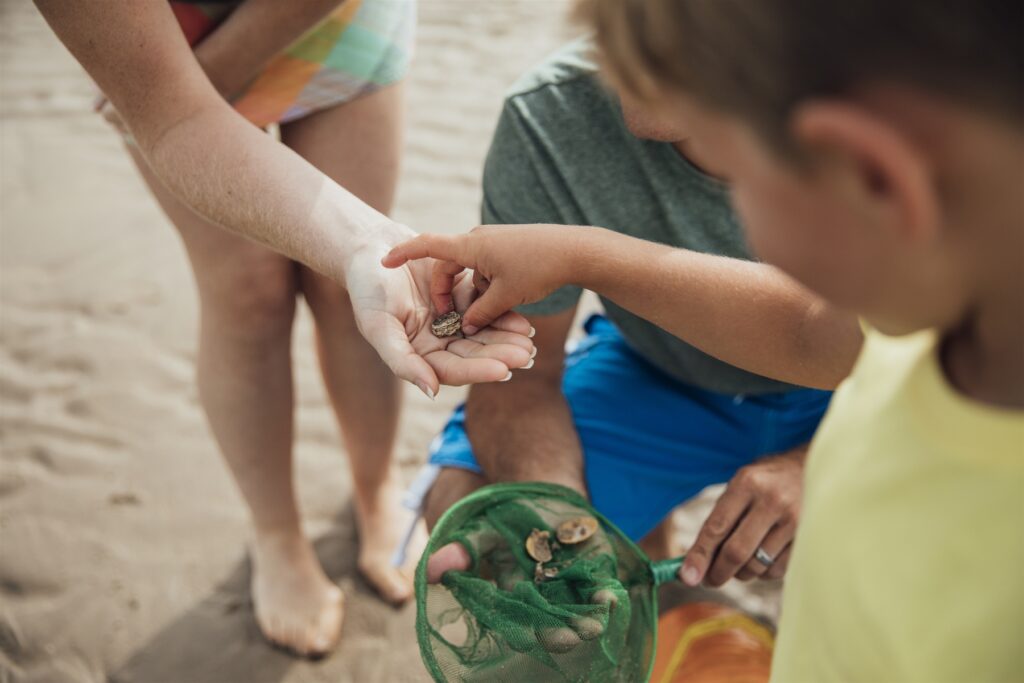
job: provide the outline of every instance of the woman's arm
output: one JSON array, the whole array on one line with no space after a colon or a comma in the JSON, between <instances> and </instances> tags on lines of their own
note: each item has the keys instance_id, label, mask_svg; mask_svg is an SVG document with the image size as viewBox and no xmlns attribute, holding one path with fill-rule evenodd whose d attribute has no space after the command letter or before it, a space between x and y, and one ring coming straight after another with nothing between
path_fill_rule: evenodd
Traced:
<instances>
[{"instance_id":1,"label":"woman's arm","mask_svg":"<svg viewBox=\"0 0 1024 683\"><path fill-rule=\"evenodd\" d=\"M342 4L344 0L305 0L301 2L283 2L279 0L245 0L209 35L193 48L195 57L216 89L228 100L237 94L256 77L268 62L287 48Z\"/></svg>"},{"instance_id":2,"label":"woman's arm","mask_svg":"<svg viewBox=\"0 0 1024 683\"><path fill-rule=\"evenodd\" d=\"M137 0L113 3L106 0L38 0L37 5L57 34L115 106L152 169L175 195L202 215L216 223L247 236L307 265L339 282L344 282L345 260L370 243L379 244L381 231L391 240L410 233L350 194L287 148L252 126L230 108L209 82L184 39L166 0Z\"/></svg>"},{"instance_id":3,"label":"woman's arm","mask_svg":"<svg viewBox=\"0 0 1024 683\"><path fill-rule=\"evenodd\" d=\"M211 221L261 243L347 286L360 330L394 372L434 396L440 382L461 384L504 379L510 370L528 364L532 344L527 337L530 325L518 315L500 322L512 335L482 351L480 343L436 339L430 333L430 308L427 299L429 268L415 268L388 274L378 263L387 247L414 233L368 206L288 149L247 122L226 103L204 74L182 34L166 0L134 0L125 3L106 0L36 0L36 4L57 35L89 73L117 110L152 170L181 201Z\"/></svg>"}]
</instances>

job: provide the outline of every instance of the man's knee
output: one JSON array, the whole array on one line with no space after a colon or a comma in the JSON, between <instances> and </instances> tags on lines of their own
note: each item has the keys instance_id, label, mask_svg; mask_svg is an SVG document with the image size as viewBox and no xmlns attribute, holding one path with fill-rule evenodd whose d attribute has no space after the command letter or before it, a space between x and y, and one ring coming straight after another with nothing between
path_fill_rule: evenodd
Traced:
<instances>
[{"instance_id":1,"label":"man's knee","mask_svg":"<svg viewBox=\"0 0 1024 683\"><path fill-rule=\"evenodd\" d=\"M446 467L442 469L436 480L425 498L423 513L428 529L432 530L438 519L454 504L475 490L485 485L487 481L482 475L459 468Z\"/></svg>"}]
</instances>

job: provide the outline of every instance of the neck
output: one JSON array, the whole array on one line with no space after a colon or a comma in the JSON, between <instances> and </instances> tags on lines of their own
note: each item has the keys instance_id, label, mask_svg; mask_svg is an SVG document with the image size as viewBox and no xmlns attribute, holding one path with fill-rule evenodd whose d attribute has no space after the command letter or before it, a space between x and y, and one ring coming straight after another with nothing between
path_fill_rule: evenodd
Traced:
<instances>
[{"instance_id":1,"label":"neck","mask_svg":"<svg viewBox=\"0 0 1024 683\"><path fill-rule=\"evenodd\" d=\"M1024 409L1024 221L1020 208L1020 179L1024 173L1024 137L1017 126L997 125L987 117L960 115L955 118L958 134L950 132L933 146L951 177L949 187L958 187L960 255L970 265L965 272L972 284L972 302L962 325L948 334L944 342L944 366L950 382L966 395L983 402L1010 408Z\"/></svg>"},{"instance_id":2,"label":"neck","mask_svg":"<svg viewBox=\"0 0 1024 683\"><path fill-rule=\"evenodd\" d=\"M681 141L669 143L675 148L676 152L688 162L692 166L702 173L721 182L727 182L727 177L708 169L700 159L694 157L693 153L687 141Z\"/></svg>"},{"instance_id":3,"label":"neck","mask_svg":"<svg viewBox=\"0 0 1024 683\"><path fill-rule=\"evenodd\" d=\"M942 357L945 371L950 382L964 394L978 401L1013 409L1024 409L1024 284L1021 269L1017 268L1017 272L1010 280L981 300L961 327L950 332L944 340Z\"/></svg>"}]
</instances>

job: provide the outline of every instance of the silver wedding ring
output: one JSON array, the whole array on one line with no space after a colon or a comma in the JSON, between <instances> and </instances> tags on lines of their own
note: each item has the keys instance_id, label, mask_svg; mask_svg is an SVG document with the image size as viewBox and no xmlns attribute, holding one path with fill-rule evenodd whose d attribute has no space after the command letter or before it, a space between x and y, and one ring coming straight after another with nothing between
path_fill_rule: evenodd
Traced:
<instances>
[{"instance_id":1,"label":"silver wedding ring","mask_svg":"<svg viewBox=\"0 0 1024 683\"><path fill-rule=\"evenodd\" d=\"M771 567L776 560L762 548L759 546L755 552L754 558L759 562L766 567Z\"/></svg>"}]
</instances>

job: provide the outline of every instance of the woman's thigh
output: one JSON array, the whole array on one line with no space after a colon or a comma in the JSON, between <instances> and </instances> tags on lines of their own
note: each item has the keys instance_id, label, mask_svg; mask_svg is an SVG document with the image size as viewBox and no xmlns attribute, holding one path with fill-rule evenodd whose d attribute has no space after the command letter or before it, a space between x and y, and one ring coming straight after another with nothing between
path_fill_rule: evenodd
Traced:
<instances>
[{"instance_id":1,"label":"woman's thigh","mask_svg":"<svg viewBox=\"0 0 1024 683\"><path fill-rule=\"evenodd\" d=\"M320 111L281 127L281 140L326 175L360 199L384 214L391 212L399 173L403 118L402 112L403 84L397 83L338 106ZM320 302L333 309L346 301L340 286L318 274L303 268L300 287L314 308Z\"/></svg>"},{"instance_id":2,"label":"woman's thigh","mask_svg":"<svg viewBox=\"0 0 1024 683\"><path fill-rule=\"evenodd\" d=\"M398 178L402 142L404 85L398 83L380 89L335 107L317 112L301 119L281 126L281 138L284 143L328 176L365 202L384 214L391 211Z\"/></svg>"}]
</instances>

